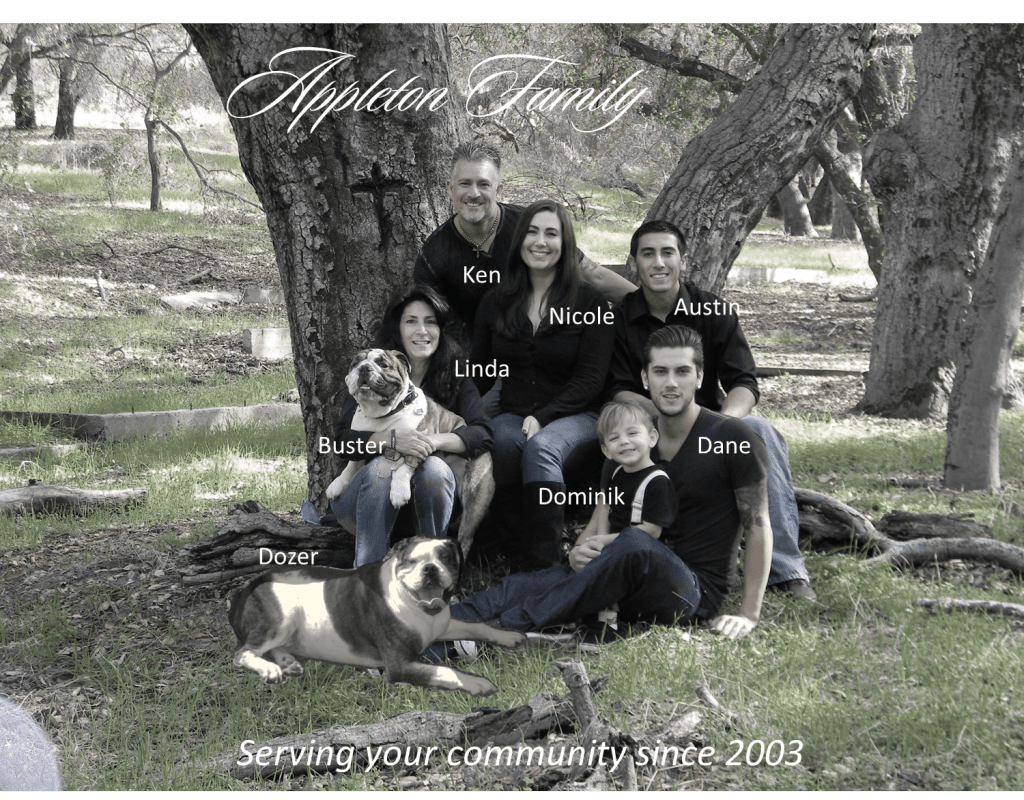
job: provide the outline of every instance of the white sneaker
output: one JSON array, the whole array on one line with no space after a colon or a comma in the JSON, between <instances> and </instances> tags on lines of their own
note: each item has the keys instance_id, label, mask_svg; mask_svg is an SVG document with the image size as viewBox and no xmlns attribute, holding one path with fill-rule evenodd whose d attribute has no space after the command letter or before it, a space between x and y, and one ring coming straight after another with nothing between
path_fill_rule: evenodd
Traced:
<instances>
[{"instance_id":1,"label":"white sneaker","mask_svg":"<svg viewBox=\"0 0 1024 800\"><path fill-rule=\"evenodd\" d=\"M477 642L472 640L455 640L453 643L454 648L461 659L472 662L479 658L480 654L480 648Z\"/></svg>"}]
</instances>

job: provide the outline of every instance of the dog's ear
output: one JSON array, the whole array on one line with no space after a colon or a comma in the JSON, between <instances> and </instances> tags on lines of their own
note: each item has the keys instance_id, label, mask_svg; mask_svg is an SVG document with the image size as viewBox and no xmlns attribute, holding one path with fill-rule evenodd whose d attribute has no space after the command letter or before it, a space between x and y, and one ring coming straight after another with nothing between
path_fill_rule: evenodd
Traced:
<instances>
[{"instance_id":1,"label":"dog's ear","mask_svg":"<svg viewBox=\"0 0 1024 800\"><path fill-rule=\"evenodd\" d=\"M456 567L455 574L455 579L451 585L443 592L443 598L446 603L450 603L456 592L460 587L464 561L462 550L456 539L445 539L445 545L450 551L454 549L454 556L453 560Z\"/></svg>"},{"instance_id":2,"label":"dog's ear","mask_svg":"<svg viewBox=\"0 0 1024 800\"><path fill-rule=\"evenodd\" d=\"M354 369L367 357L368 351L366 350L360 350L355 354L350 362L348 372L350 372Z\"/></svg>"},{"instance_id":3,"label":"dog's ear","mask_svg":"<svg viewBox=\"0 0 1024 800\"><path fill-rule=\"evenodd\" d=\"M401 540L392 546L392 547L381 561L386 561L393 558L404 559L406 551L410 548L414 541L412 538L406 538Z\"/></svg>"},{"instance_id":4,"label":"dog's ear","mask_svg":"<svg viewBox=\"0 0 1024 800\"><path fill-rule=\"evenodd\" d=\"M405 365L404 366L407 370L411 372L411 363L407 357L403 352L397 350L391 351L398 360Z\"/></svg>"}]
</instances>

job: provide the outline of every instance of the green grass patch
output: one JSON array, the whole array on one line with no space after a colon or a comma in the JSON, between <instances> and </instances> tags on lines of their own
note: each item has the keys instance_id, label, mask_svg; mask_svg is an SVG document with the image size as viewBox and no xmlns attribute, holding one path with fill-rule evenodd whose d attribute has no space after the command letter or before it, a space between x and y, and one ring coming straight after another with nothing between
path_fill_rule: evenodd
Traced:
<instances>
[{"instance_id":1,"label":"green grass patch","mask_svg":"<svg viewBox=\"0 0 1024 800\"><path fill-rule=\"evenodd\" d=\"M743 246L735 262L736 266L773 269L777 268L823 270L828 273L858 273L868 270L867 255L862 245L839 242L831 242L826 246L789 244L785 246L771 245L747 242Z\"/></svg>"},{"instance_id":2,"label":"green grass patch","mask_svg":"<svg viewBox=\"0 0 1024 800\"><path fill-rule=\"evenodd\" d=\"M194 519L215 511L221 515L227 504L255 497L271 509L295 509L307 495L307 480L304 431L301 420L276 426L237 425L221 432L187 428L162 436L134 438L124 442L99 444L71 452L59 460L46 459L24 466L14 461L0 460L0 487L9 488L26 485L30 477L50 484L102 490L131 487L147 489L146 502L122 513L98 512L89 516L89 526L98 527L119 525L150 526L181 519ZM82 525L78 519L46 514L38 517L0 516L0 552L13 547L38 546L45 536L73 531Z\"/></svg>"}]
</instances>

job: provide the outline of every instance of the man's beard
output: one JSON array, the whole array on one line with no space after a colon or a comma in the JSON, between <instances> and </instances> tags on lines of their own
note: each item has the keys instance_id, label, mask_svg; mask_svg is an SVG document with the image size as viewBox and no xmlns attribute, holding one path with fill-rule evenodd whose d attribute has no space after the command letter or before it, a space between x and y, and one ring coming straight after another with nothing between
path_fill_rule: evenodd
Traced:
<instances>
[{"instance_id":1,"label":"man's beard","mask_svg":"<svg viewBox=\"0 0 1024 800\"><path fill-rule=\"evenodd\" d=\"M479 224L488 218L487 207L483 205L477 206L470 206L463 204L462 209L459 215L463 221L469 224Z\"/></svg>"}]
</instances>

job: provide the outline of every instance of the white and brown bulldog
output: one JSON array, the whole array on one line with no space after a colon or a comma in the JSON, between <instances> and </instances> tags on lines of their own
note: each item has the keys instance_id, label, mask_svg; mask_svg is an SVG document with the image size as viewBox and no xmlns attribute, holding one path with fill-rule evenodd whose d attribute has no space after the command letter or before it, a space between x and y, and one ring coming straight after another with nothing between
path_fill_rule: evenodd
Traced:
<instances>
[{"instance_id":1,"label":"white and brown bulldog","mask_svg":"<svg viewBox=\"0 0 1024 800\"><path fill-rule=\"evenodd\" d=\"M462 418L432 400L410 380L410 363L402 352L371 349L356 353L346 379L346 387L359 405L352 420L352 430L376 432L398 428L416 429L426 434L449 433L466 425ZM490 453L469 459L454 454L438 453L454 472L463 509L458 538L464 556L468 554L476 530L485 516L495 490ZM376 458L375 463L381 479L391 473L390 501L398 509L411 499L411 478L420 461L413 457L391 454ZM341 474L328 486L326 493L328 500L336 499L364 465L365 461L350 461Z\"/></svg>"},{"instance_id":2,"label":"white and brown bulldog","mask_svg":"<svg viewBox=\"0 0 1024 800\"><path fill-rule=\"evenodd\" d=\"M458 577L462 557L454 540L418 538L400 541L383 560L350 571L321 567L282 568L269 571L233 594L229 602L229 620L241 644L234 654L233 664L256 672L265 683L274 684L303 675L303 662L310 659L383 670L389 682L468 692L475 696L494 694L498 688L488 679L445 666L427 664L417 660L428 645L437 640L477 640L512 648L527 638L521 633L503 630L478 622L465 622L451 618L449 605Z\"/></svg>"}]
</instances>

